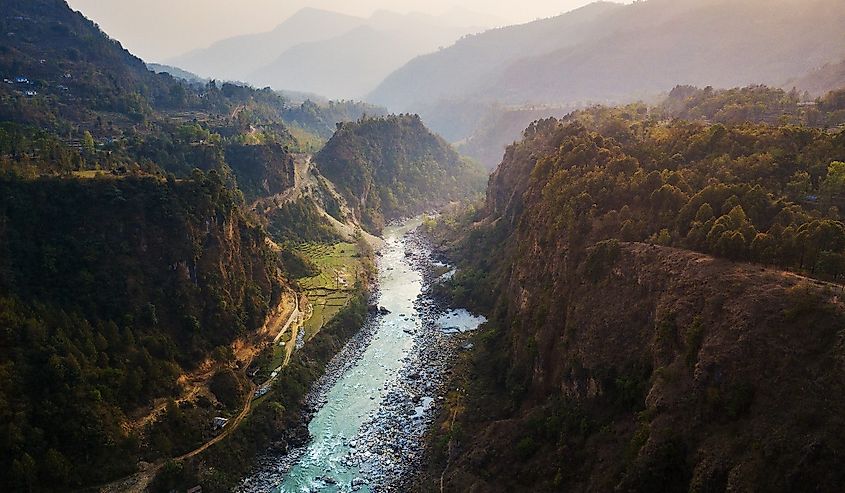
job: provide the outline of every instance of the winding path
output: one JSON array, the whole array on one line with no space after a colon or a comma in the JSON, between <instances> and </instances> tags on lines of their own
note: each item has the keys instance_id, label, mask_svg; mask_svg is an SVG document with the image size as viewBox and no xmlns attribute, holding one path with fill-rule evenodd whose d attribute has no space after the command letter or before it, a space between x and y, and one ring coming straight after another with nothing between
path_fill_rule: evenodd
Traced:
<instances>
[{"instance_id":1,"label":"winding path","mask_svg":"<svg viewBox=\"0 0 845 493\"><path fill-rule=\"evenodd\" d=\"M169 459L163 459L149 465L133 475L118 480L103 486L81 491L98 491L102 493L115 493L119 492L132 493L143 493L164 465L171 461L179 462L193 458L219 443L235 431L252 410L252 405L255 399L255 393L258 386L246 377L246 371L251 365L257 352L250 353L243 363L241 373L249 383L249 390L242 409L236 417L231 419L219 434L195 449L180 456ZM275 344L285 332L292 327L294 331L292 339L296 337L296 332L300 324L299 296L298 293L295 297L295 309L291 312L282 329L274 339ZM288 364L290 357L289 349L283 366ZM271 378L261 386L268 385L275 379Z\"/></svg>"}]
</instances>

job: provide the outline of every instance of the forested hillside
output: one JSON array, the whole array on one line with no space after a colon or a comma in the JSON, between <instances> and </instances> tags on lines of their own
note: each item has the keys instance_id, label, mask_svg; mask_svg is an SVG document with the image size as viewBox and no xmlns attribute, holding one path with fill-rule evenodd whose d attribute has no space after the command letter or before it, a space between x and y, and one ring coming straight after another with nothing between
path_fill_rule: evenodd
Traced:
<instances>
[{"instance_id":1,"label":"forested hillside","mask_svg":"<svg viewBox=\"0 0 845 493\"><path fill-rule=\"evenodd\" d=\"M364 225L374 231L380 231L387 221L417 214L434 209L451 201L470 197L481 190L485 179L483 170L477 164L463 159L441 138L431 133L417 115L402 115L379 118L369 118L341 125L336 133L316 157L318 169L327 178L335 183Z\"/></svg>"},{"instance_id":2,"label":"forested hillside","mask_svg":"<svg viewBox=\"0 0 845 493\"><path fill-rule=\"evenodd\" d=\"M441 292L458 304L472 304L492 315L487 327L476 339L479 349L467 357L452 383L467 394L454 393L441 418L445 424L432 438L429 474L420 485L443 483L448 490L629 491L711 491L761 489L768 491L832 491L844 480L836 464L843 434L840 370L842 311L835 294L840 288L822 281L838 281L845 272L845 228L840 215L845 134L806 127L664 121L655 110L637 105L615 109L594 108L561 121L547 120L530 125L523 141L510 147L489 185L486 205L432 229L447 253L462 266Z\"/></svg>"},{"instance_id":3,"label":"forested hillside","mask_svg":"<svg viewBox=\"0 0 845 493\"><path fill-rule=\"evenodd\" d=\"M365 116L377 117L387 115L386 109L365 103L350 101L339 101L317 102L307 100L298 105L290 108L284 112L284 120L290 126L305 130L324 140L328 140L336 131L338 123L353 122Z\"/></svg>"},{"instance_id":4,"label":"forested hillside","mask_svg":"<svg viewBox=\"0 0 845 493\"><path fill-rule=\"evenodd\" d=\"M286 114L304 115L315 120L347 110L349 106L306 112L272 91L211 82L195 84L154 73L62 0L3 1L2 31L7 42L0 47L0 109L0 322L4 329L0 337L0 435L0 491L68 491L108 482L137 471L141 460L153 464L192 450L212 437L211 417L239 412L251 385L239 365L250 361L266 325L293 308L295 303L284 263L269 241L261 218L249 211L246 201L282 193L295 185L293 154L301 146L284 123ZM334 122L319 122L320 132Z\"/></svg>"},{"instance_id":5,"label":"forested hillside","mask_svg":"<svg viewBox=\"0 0 845 493\"><path fill-rule=\"evenodd\" d=\"M141 430L126 429L127 415L157 398L178 396L177 378L216 351L226 359L230 342L261 326L271 306L278 304L284 281L277 274L278 262L267 248L260 227L240 212L237 194L227 189L215 171L191 181L163 183L154 178L95 181L56 179L29 181L0 179L0 316L4 328L0 367L4 376L0 391L1 426L5 441L0 450L0 483L6 491L55 491L103 482L133 471L140 454L156 456L156 445L139 442Z\"/></svg>"},{"instance_id":6,"label":"forested hillside","mask_svg":"<svg viewBox=\"0 0 845 493\"><path fill-rule=\"evenodd\" d=\"M700 89L690 86L679 86L673 89L660 106L663 117L691 121L704 120L710 122L729 124L740 124L748 122L766 123L771 125L786 124L798 124L806 126L822 128L836 127L845 123L845 85L818 98L812 98L808 92L800 93L795 89L788 91L759 85L723 90L716 90L711 87Z\"/></svg>"},{"instance_id":7,"label":"forested hillside","mask_svg":"<svg viewBox=\"0 0 845 493\"><path fill-rule=\"evenodd\" d=\"M0 74L8 81L0 86L0 114L6 119L29 119L44 123L55 123L54 118L81 120L89 118L91 113L99 111L115 113L137 122L150 115L153 109L176 108L201 104L198 97L185 91L182 84L171 77L152 74L142 61L123 49L119 43L108 38L95 24L78 13L71 11L63 0L4 0L0 28L4 33L4 42L0 52ZM27 98L31 99L40 104L27 104ZM23 93L25 98L15 96Z\"/></svg>"}]
</instances>

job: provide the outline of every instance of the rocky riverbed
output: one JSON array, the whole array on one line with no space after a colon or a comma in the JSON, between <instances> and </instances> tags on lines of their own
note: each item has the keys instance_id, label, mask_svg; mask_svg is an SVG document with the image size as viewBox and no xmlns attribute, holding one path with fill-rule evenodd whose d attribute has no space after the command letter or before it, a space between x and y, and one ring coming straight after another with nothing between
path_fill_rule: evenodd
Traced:
<instances>
[{"instance_id":1,"label":"rocky riverbed","mask_svg":"<svg viewBox=\"0 0 845 493\"><path fill-rule=\"evenodd\" d=\"M432 257L431 248L414 230L420 221L413 221L386 230L386 243L379 259L380 290L373 302L385 310L375 313L365 327L333 360L324 376L308 396L308 404L313 413L310 417L308 444L281 457L271 453L263 458L253 475L244 480L239 492L345 492L349 491L384 492L401 491L417 469L423 457L424 442L423 438L446 391L443 387L455 354L466 344L462 333L475 329L484 320L461 310L448 312L425 294L443 266Z\"/></svg>"}]
</instances>

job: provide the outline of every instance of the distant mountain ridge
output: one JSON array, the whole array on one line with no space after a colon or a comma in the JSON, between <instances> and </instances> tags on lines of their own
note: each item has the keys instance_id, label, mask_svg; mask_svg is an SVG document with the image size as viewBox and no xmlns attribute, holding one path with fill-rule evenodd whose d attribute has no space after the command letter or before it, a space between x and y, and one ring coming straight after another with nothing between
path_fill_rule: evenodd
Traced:
<instances>
[{"instance_id":1,"label":"distant mountain ridge","mask_svg":"<svg viewBox=\"0 0 845 493\"><path fill-rule=\"evenodd\" d=\"M167 64L179 67L202 76L231 80L243 80L247 74L271 62L281 53L298 44L328 39L353 29L361 24L362 19L355 17L311 8L307 8L298 12L269 32L234 37L222 40L207 48L193 51L166 61Z\"/></svg>"},{"instance_id":2,"label":"distant mountain ridge","mask_svg":"<svg viewBox=\"0 0 845 493\"><path fill-rule=\"evenodd\" d=\"M357 17L306 7L269 32L236 37L220 41L209 47L171 59L168 63L206 77L241 81L261 86L319 93L330 98L346 98L361 97L372 90L391 72L416 56L450 44L464 35L482 30L497 21L493 18L458 10L439 16L415 13L401 14L384 10L375 12L370 18ZM478 23L471 22L477 16Z\"/></svg>"},{"instance_id":3,"label":"distant mountain ridge","mask_svg":"<svg viewBox=\"0 0 845 493\"><path fill-rule=\"evenodd\" d=\"M785 85L786 88L790 88L795 87L800 90L807 91L815 96L823 96L827 92L845 88L845 59L840 62L827 64Z\"/></svg>"},{"instance_id":4,"label":"distant mountain ridge","mask_svg":"<svg viewBox=\"0 0 845 493\"><path fill-rule=\"evenodd\" d=\"M439 46L451 43L466 32L458 28L420 28L381 30L365 25L332 39L301 44L289 49L272 63L250 74L246 79L258 85L298 91L310 91L333 98L353 99L362 97L374 88L395 69L421 53L434 50Z\"/></svg>"},{"instance_id":5,"label":"distant mountain ridge","mask_svg":"<svg viewBox=\"0 0 845 493\"><path fill-rule=\"evenodd\" d=\"M558 17L490 31L463 39L450 48L415 59L386 79L367 99L397 111L417 111L429 122L448 116L449 103L494 102L509 104L560 104L578 102L623 102L665 93L678 84L729 87L760 83L778 86L828 62L839 61L845 54L845 3L837 0L791 0L730 2L726 0L652 0L626 5L598 2ZM790 33L788 44L784 42L784 33Z\"/></svg>"}]
</instances>

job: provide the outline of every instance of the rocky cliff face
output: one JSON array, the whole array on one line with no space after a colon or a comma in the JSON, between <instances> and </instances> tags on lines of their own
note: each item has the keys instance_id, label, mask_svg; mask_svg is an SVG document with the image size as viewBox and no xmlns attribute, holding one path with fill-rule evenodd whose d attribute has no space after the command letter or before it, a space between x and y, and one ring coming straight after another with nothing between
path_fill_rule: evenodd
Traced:
<instances>
[{"instance_id":1,"label":"rocky cliff face","mask_svg":"<svg viewBox=\"0 0 845 493\"><path fill-rule=\"evenodd\" d=\"M573 269L556 260L539 265L529 255L516 264L506 288L507 314L491 330L470 369L470 391L456 451L446 475L446 491L803 491L833 491L844 478L837 464L845 432L842 372L845 368L842 324L845 319L838 296L827 288L781 272L740 265L694 253L640 244L608 244L597 247ZM544 252L542 259L566 258Z\"/></svg>"},{"instance_id":2,"label":"rocky cliff face","mask_svg":"<svg viewBox=\"0 0 845 493\"><path fill-rule=\"evenodd\" d=\"M609 239L595 206L570 210L553 205L559 193L543 176L557 166L588 167L584 158L604 152L588 145L558 154L566 133L548 131L558 123L551 121L531 125L524 142L511 147L490 182L486 204L456 255L470 258L463 271L487 266L496 299L487 328L477 336L476 349L461 362L442 421L431 442L431 466L417 487L424 492L443 481L444 491L835 491L845 478L837 463L845 445L845 428L842 372L845 368L845 309L841 303L842 288L775 269L720 259L691 251ZM605 141L603 147L616 150L616 144Z\"/></svg>"}]
</instances>

